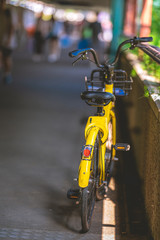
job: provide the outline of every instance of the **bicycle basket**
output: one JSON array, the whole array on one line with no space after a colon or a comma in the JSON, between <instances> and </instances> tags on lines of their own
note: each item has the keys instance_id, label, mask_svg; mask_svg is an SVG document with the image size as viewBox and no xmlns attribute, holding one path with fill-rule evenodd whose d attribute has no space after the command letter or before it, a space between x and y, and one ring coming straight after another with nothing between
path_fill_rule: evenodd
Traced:
<instances>
[{"instance_id":1,"label":"bicycle basket","mask_svg":"<svg viewBox=\"0 0 160 240\"><path fill-rule=\"evenodd\" d=\"M114 94L117 96L128 96L130 92L132 89L132 85L133 81L131 77L128 77L127 73L123 70L114 70L113 82L114 84Z\"/></svg>"},{"instance_id":2,"label":"bicycle basket","mask_svg":"<svg viewBox=\"0 0 160 240\"><path fill-rule=\"evenodd\" d=\"M105 84L104 83L104 78L105 76L103 71L101 70L93 70L90 78L85 77L85 86L87 91L100 91L100 92L104 91Z\"/></svg>"},{"instance_id":3,"label":"bicycle basket","mask_svg":"<svg viewBox=\"0 0 160 240\"><path fill-rule=\"evenodd\" d=\"M114 70L113 81L114 86L113 93L116 96L128 96L130 92L132 89L132 85L133 81L131 77L129 79L127 73L123 70ZM85 82L86 90L89 91L98 91L103 92L105 88L105 84L107 80L106 75L106 73L102 70L97 70L97 69L92 71L91 76L90 78L85 77Z\"/></svg>"}]
</instances>

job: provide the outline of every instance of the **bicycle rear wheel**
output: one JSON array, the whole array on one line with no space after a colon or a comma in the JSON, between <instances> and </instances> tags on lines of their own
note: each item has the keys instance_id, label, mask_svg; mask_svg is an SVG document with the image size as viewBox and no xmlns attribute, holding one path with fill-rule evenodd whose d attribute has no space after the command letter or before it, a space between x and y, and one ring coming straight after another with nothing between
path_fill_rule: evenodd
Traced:
<instances>
[{"instance_id":1,"label":"bicycle rear wheel","mask_svg":"<svg viewBox=\"0 0 160 240\"><path fill-rule=\"evenodd\" d=\"M96 182L98 163L98 151L99 143L98 138L99 140L98 136L97 139L95 143L93 155L91 167L91 169L89 183L88 187L82 189L81 204L81 214L82 232L84 233L88 231L89 231L91 224L91 220L94 208L96 197Z\"/></svg>"}]
</instances>

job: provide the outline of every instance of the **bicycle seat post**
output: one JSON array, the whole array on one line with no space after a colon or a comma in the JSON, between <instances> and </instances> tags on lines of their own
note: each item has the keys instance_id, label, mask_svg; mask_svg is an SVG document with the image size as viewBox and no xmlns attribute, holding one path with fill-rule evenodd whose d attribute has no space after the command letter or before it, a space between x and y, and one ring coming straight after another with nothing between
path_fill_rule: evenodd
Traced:
<instances>
[{"instance_id":1,"label":"bicycle seat post","mask_svg":"<svg viewBox=\"0 0 160 240\"><path fill-rule=\"evenodd\" d=\"M104 107L97 107L97 115L99 116L103 116L104 115L103 108Z\"/></svg>"}]
</instances>

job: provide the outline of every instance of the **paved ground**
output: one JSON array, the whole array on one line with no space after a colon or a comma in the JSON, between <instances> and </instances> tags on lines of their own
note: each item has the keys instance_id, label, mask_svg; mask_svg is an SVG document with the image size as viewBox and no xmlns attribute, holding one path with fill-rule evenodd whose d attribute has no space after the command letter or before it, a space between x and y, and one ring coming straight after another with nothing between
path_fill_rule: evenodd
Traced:
<instances>
[{"instance_id":1,"label":"paved ground","mask_svg":"<svg viewBox=\"0 0 160 240\"><path fill-rule=\"evenodd\" d=\"M28 240L35 239L44 240L93 239L125 239L126 234L130 234L129 223L126 207L126 198L122 176L124 172L124 168L119 165L115 166L118 171L119 183L115 185L115 189L110 187L108 198L104 202L97 202L95 210L91 229L89 233L85 234L80 233L81 229L79 207L65 197L68 188L72 186L72 179L77 176L77 171L80 159L81 146L84 142L83 136L85 119L88 115L88 111L93 112L80 100L80 93L84 88L83 76L88 73L88 64L82 64L73 68L69 59L66 60L67 53L64 51L64 57L59 63L51 64L45 62L35 63L25 56L17 55L14 61L13 74L14 82L10 85L6 86L0 83L0 189L1 193L0 198L0 239L8 240L13 239L19 240L24 239ZM103 211L105 205L109 201L114 204L114 224L110 222L105 222ZM144 233L135 238L134 232L130 235L130 239L144 239ZM114 237L108 233L110 228L114 228L115 232ZM118 193L117 188L121 184ZM120 205L116 200L120 199Z\"/></svg>"}]
</instances>

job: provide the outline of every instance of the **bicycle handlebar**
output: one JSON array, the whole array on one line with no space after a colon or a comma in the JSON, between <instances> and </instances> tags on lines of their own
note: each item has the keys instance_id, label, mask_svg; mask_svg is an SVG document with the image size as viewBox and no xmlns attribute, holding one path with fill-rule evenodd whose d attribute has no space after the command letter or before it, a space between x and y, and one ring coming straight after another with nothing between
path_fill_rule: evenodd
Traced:
<instances>
[{"instance_id":1,"label":"bicycle handlebar","mask_svg":"<svg viewBox=\"0 0 160 240\"><path fill-rule=\"evenodd\" d=\"M81 49L75 50L71 52L69 52L69 56L73 58L74 57L76 57L80 55L84 57L86 54L86 53L91 52L94 58L94 60L96 64L99 68L103 68L104 66L100 64L98 59L97 56L96 51L92 48L83 48L85 49Z\"/></svg>"},{"instance_id":2,"label":"bicycle handlebar","mask_svg":"<svg viewBox=\"0 0 160 240\"><path fill-rule=\"evenodd\" d=\"M129 43L131 44L131 45L130 49L134 49L135 48L137 44L144 42L149 42L153 41L153 38L151 37L133 37L135 38L126 40L120 44L117 50L116 55L114 61L109 65L113 65L112 66L116 64L119 58L121 48L125 45Z\"/></svg>"},{"instance_id":3,"label":"bicycle handlebar","mask_svg":"<svg viewBox=\"0 0 160 240\"><path fill-rule=\"evenodd\" d=\"M115 58L112 63L110 63L108 66L107 64L103 65L100 64L96 54L96 51L92 48L87 48L76 50L73 51L69 53L69 56L73 58L74 57L76 57L80 55L82 56L79 58L85 59L85 55L89 52L91 52L94 58L95 64L100 68L108 68L109 65L112 66L114 66L117 62L119 58L121 48L125 45L130 43L131 45L130 49L134 49L139 43L145 42L149 42L153 41L153 38L151 37L134 37L134 38L126 40L120 44L116 52L116 54Z\"/></svg>"},{"instance_id":4,"label":"bicycle handlebar","mask_svg":"<svg viewBox=\"0 0 160 240\"><path fill-rule=\"evenodd\" d=\"M133 43L136 44L143 42L152 42L153 40L153 38L151 37L135 37L132 39L130 40L133 40Z\"/></svg>"}]
</instances>

